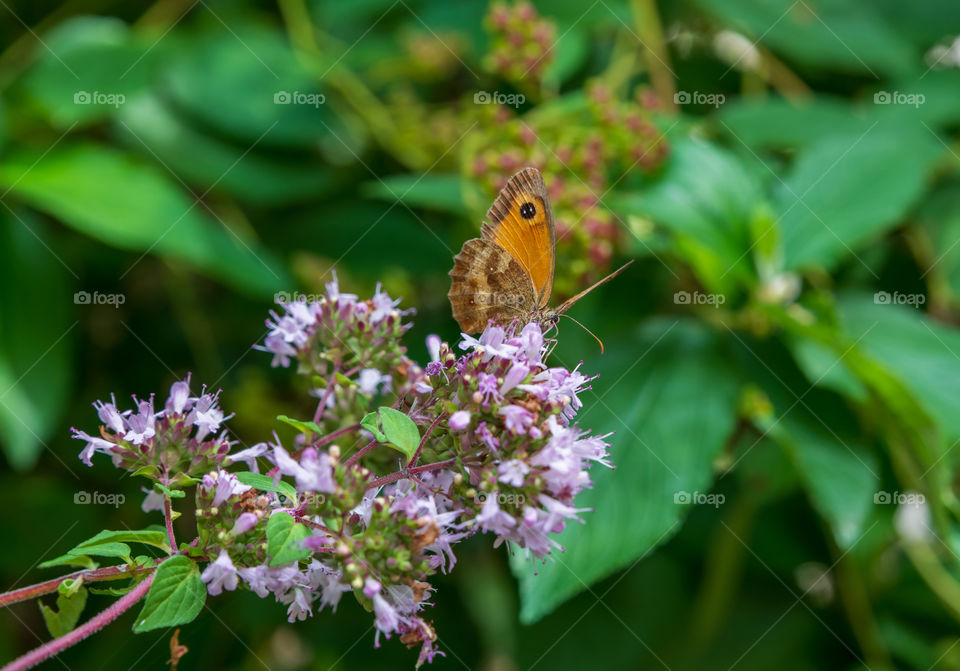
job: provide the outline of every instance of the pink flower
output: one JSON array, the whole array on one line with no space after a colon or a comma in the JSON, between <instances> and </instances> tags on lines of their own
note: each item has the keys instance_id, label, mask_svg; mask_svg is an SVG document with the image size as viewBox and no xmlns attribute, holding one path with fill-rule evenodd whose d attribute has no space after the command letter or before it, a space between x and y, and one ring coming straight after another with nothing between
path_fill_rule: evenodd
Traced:
<instances>
[{"instance_id":1,"label":"pink flower","mask_svg":"<svg viewBox=\"0 0 960 671\"><path fill-rule=\"evenodd\" d=\"M210 595L215 596L219 595L223 589L231 591L237 588L237 571L229 556L225 550L221 549L218 558L213 562L208 565L201 575L201 580L207 584L208 591Z\"/></svg>"},{"instance_id":2,"label":"pink flower","mask_svg":"<svg viewBox=\"0 0 960 671\"><path fill-rule=\"evenodd\" d=\"M527 428L531 426L533 422L533 415L523 407L515 405L508 405L500 408L499 413L504 416L506 428L512 433L516 434L520 434L525 432Z\"/></svg>"},{"instance_id":3,"label":"pink flower","mask_svg":"<svg viewBox=\"0 0 960 671\"><path fill-rule=\"evenodd\" d=\"M453 413L451 416L448 423L451 430L456 431L460 431L464 430L469 426L471 417L470 412L465 410L461 410Z\"/></svg>"}]
</instances>

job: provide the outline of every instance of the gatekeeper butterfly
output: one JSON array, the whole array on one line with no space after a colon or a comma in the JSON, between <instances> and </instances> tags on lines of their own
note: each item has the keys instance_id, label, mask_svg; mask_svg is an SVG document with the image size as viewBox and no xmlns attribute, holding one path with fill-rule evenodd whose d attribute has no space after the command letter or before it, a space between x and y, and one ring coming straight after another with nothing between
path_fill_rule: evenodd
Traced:
<instances>
[{"instance_id":1,"label":"gatekeeper butterfly","mask_svg":"<svg viewBox=\"0 0 960 671\"><path fill-rule=\"evenodd\" d=\"M552 291L555 261L555 225L546 188L540 171L528 167L513 175L502 190L487 213L488 223L483 224L481 237L468 240L454 259L454 266L449 274L453 281L448 296L451 302L454 317L464 333L475 333L483 330L491 319L498 324L507 324L515 319L553 323L583 296L620 274L632 261L551 310L547 307Z\"/></svg>"}]
</instances>

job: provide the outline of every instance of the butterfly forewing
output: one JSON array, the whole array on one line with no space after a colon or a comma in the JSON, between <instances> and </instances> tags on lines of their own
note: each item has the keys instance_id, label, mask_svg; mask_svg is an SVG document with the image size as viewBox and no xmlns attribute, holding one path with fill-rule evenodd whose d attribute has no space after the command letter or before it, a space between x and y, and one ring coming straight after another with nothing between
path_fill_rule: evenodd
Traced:
<instances>
[{"instance_id":1,"label":"butterfly forewing","mask_svg":"<svg viewBox=\"0 0 960 671\"><path fill-rule=\"evenodd\" d=\"M536 304L531 310L545 307L551 296L555 261L555 240L554 223L547 192L542 176L536 169L526 168L512 176L487 213L489 224L484 225L482 235L506 251L519 265L531 280L536 297Z\"/></svg>"},{"instance_id":2,"label":"butterfly forewing","mask_svg":"<svg viewBox=\"0 0 960 671\"><path fill-rule=\"evenodd\" d=\"M491 319L498 323L506 323L516 318L526 319L536 307L537 296L528 274L506 250L489 239L472 239L465 243L460 253L454 257L455 266L450 272L452 283L448 296L452 306L454 317L464 332L471 333L482 331Z\"/></svg>"}]
</instances>

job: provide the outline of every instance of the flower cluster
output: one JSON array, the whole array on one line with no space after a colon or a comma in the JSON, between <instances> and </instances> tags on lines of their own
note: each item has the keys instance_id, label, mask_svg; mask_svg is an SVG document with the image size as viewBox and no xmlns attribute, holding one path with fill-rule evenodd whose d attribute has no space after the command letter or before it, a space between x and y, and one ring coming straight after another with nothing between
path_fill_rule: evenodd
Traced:
<instances>
[{"instance_id":1,"label":"flower cluster","mask_svg":"<svg viewBox=\"0 0 960 671\"><path fill-rule=\"evenodd\" d=\"M545 71L554 59L553 49L555 45L556 26L550 21L540 18L535 8L530 2L523 1L512 5L497 3L491 5L485 22L492 42L486 61L488 69L521 88L528 87L531 82L539 83Z\"/></svg>"},{"instance_id":2,"label":"flower cluster","mask_svg":"<svg viewBox=\"0 0 960 671\"><path fill-rule=\"evenodd\" d=\"M550 345L539 324L489 325L479 337L464 336L456 350L436 336L427 338L428 365L421 367L409 359L399 340L409 327L397 302L378 289L369 301L341 293L335 278L316 302L281 304L283 313L272 313L263 350L273 354L273 365L291 366L312 381L318 401L313 421L288 420L300 432L288 450L278 437L231 454L226 439L209 437L223 419L212 396L189 397L188 381L175 383L164 411L155 413L144 403L136 415L119 413L113 404L96 405L105 426L102 439L75 432L89 444L81 456L86 462L94 451L106 452L124 469L140 464L124 452L132 446L152 455L160 444L165 468L182 467L196 476L196 537L179 550L206 565L201 575L210 595L243 588L285 605L290 622L336 607L347 592L373 613L377 646L382 636L420 647L418 665L439 654L434 624L424 616L434 590L430 578L455 567L457 543L478 533L492 534L495 546L509 540L535 558L545 558L560 547L555 538L569 519L583 521L573 499L592 482L587 471L595 461L608 466L606 436L590 436L574 423L589 378L579 371L546 365ZM195 454L209 454L209 443L217 447L201 475L195 471Z\"/></svg>"},{"instance_id":3,"label":"flower cluster","mask_svg":"<svg viewBox=\"0 0 960 671\"><path fill-rule=\"evenodd\" d=\"M199 396L190 396L190 375L185 380L176 382L172 385L163 409L155 411L153 394L146 401L133 397L134 410L119 411L113 396L109 403L99 401L93 404L102 423L97 437L73 428L73 437L87 443L79 458L88 466L92 465L91 457L98 452L110 455L115 466L131 472L143 470L161 477L174 472L189 477L207 472L225 459L231 447L225 431L220 431L220 425L227 419L218 404L219 392L211 394L204 389Z\"/></svg>"}]
</instances>

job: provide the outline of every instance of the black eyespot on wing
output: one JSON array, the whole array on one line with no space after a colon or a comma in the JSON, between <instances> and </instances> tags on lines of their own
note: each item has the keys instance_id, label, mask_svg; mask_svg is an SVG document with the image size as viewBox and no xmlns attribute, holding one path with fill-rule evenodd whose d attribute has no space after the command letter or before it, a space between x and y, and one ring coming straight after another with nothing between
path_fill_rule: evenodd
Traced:
<instances>
[{"instance_id":1,"label":"black eyespot on wing","mask_svg":"<svg viewBox=\"0 0 960 671\"><path fill-rule=\"evenodd\" d=\"M536 214L536 206L531 202L527 202L522 204L520 208L520 212L521 216L525 219L532 219Z\"/></svg>"}]
</instances>

